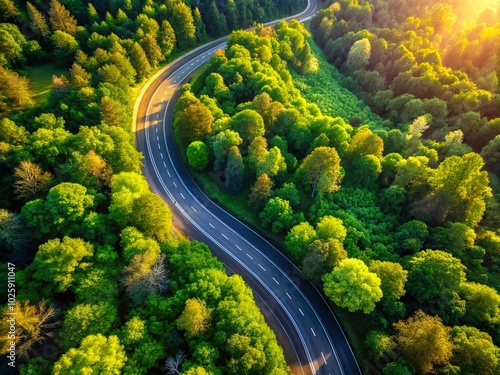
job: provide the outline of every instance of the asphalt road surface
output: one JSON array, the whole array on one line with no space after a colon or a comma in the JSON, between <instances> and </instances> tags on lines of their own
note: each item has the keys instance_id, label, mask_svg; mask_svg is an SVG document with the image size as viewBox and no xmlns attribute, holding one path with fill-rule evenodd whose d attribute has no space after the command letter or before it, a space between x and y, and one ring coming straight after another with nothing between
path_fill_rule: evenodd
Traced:
<instances>
[{"instance_id":1,"label":"asphalt road surface","mask_svg":"<svg viewBox=\"0 0 500 375\"><path fill-rule=\"evenodd\" d=\"M147 83L136 104L135 113L136 123L134 127L137 147L144 155L143 171L153 191L163 198L172 209L175 224L190 238L207 243L216 257L224 264L229 272L241 275L253 291L259 306L276 335L294 374L343 374L350 375L361 374L359 366L347 340L334 314L320 293L285 256L263 238L210 200L191 178L182 161L174 141L172 121L175 104L181 93L180 87L198 67L207 62L216 51L226 47L227 37L206 44L182 56L161 70ZM294 17L303 21L308 19L319 10L319 1L311 0L304 12ZM209 188L217 189L215 184Z\"/></svg>"}]
</instances>

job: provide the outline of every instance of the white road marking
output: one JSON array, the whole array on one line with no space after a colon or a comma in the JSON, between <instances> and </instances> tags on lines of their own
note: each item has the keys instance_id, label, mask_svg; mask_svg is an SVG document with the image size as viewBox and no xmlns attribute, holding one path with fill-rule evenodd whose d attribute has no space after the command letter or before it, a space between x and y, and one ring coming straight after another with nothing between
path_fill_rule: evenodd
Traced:
<instances>
[{"instance_id":1,"label":"white road marking","mask_svg":"<svg viewBox=\"0 0 500 375\"><path fill-rule=\"evenodd\" d=\"M215 229L215 226L210 223L209 224L210 226Z\"/></svg>"},{"instance_id":2,"label":"white road marking","mask_svg":"<svg viewBox=\"0 0 500 375\"><path fill-rule=\"evenodd\" d=\"M160 153L161 158L163 159L163 155L164 154Z\"/></svg>"},{"instance_id":3,"label":"white road marking","mask_svg":"<svg viewBox=\"0 0 500 375\"><path fill-rule=\"evenodd\" d=\"M301 316L305 316L301 309L299 307L299 312L303 315Z\"/></svg>"},{"instance_id":4,"label":"white road marking","mask_svg":"<svg viewBox=\"0 0 500 375\"><path fill-rule=\"evenodd\" d=\"M241 251L242 249L237 245L235 245L237 249Z\"/></svg>"},{"instance_id":5,"label":"white road marking","mask_svg":"<svg viewBox=\"0 0 500 375\"><path fill-rule=\"evenodd\" d=\"M321 354L323 358L325 365L327 365L327 362L325 357L322 351Z\"/></svg>"},{"instance_id":6,"label":"white road marking","mask_svg":"<svg viewBox=\"0 0 500 375\"><path fill-rule=\"evenodd\" d=\"M193 63L189 64L192 66L195 64Z\"/></svg>"},{"instance_id":7,"label":"white road marking","mask_svg":"<svg viewBox=\"0 0 500 375\"><path fill-rule=\"evenodd\" d=\"M172 81L175 83L176 83L177 80Z\"/></svg>"},{"instance_id":8,"label":"white road marking","mask_svg":"<svg viewBox=\"0 0 500 375\"><path fill-rule=\"evenodd\" d=\"M229 240L229 238L223 233L220 234L227 240Z\"/></svg>"},{"instance_id":9,"label":"white road marking","mask_svg":"<svg viewBox=\"0 0 500 375\"><path fill-rule=\"evenodd\" d=\"M197 213L197 210L192 206L191 205L192 210L196 213Z\"/></svg>"},{"instance_id":10,"label":"white road marking","mask_svg":"<svg viewBox=\"0 0 500 375\"><path fill-rule=\"evenodd\" d=\"M199 62L199 59L197 59L196 62Z\"/></svg>"},{"instance_id":11,"label":"white road marking","mask_svg":"<svg viewBox=\"0 0 500 375\"><path fill-rule=\"evenodd\" d=\"M264 271L266 271L266 269L260 264L257 265Z\"/></svg>"},{"instance_id":12,"label":"white road marking","mask_svg":"<svg viewBox=\"0 0 500 375\"><path fill-rule=\"evenodd\" d=\"M185 200L185 195L184 197L183 193L180 193L181 197Z\"/></svg>"},{"instance_id":13,"label":"white road marking","mask_svg":"<svg viewBox=\"0 0 500 375\"><path fill-rule=\"evenodd\" d=\"M163 162L164 167L166 168L166 164L167 163Z\"/></svg>"},{"instance_id":14,"label":"white road marking","mask_svg":"<svg viewBox=\"0 0 500 375\"><path fill-rule=\"evenodd\" d=\"M170 173L167 169L167 173L169 177L171 177Z\"/></svg>"},{"instance_id":15,"label":"white road marking","mask_svg":"<svg viewBox=\"0 0 500 375\"><path fill-rule=\"evenodd\" d=\"M159 136L157 136L157 142L159 142Z\"/></svg>"},{"instance_id":16,"label":"white road marking","mask_svg":"<svg viewBox=\"0 0 500 375\"><path fill-rule=\"evenodd\" d=\"M174 186L177 188L177 183L176 185L175 181L173 181Z\"/></svg>"},{"instance_id":17,"label":"white road marking","mask_svg":"<svg viewBox=\"0 0 500 375\"><path fill-rule=\"evenodd\" d=\"M291 301L292 298L287 291L286 294Z\"/></svg>"},{"instance_id":18,"label":"white road marking","mask_svg":"<svg viewBox=\"0 0 500 375\"><path fill-rule=\"evenodd\" d=\"M316 335L312 327L311 326L311 330L314 336L316 337Z\"/></svg>"},{"instance_id":19,"label":"white road marking","mask_svg":"<svg viewBox=\"0 0 500 375\"><path fill-rule=\"evenodd\" d=\"M156 128L156 133L158 133L158 128Z\"/></svg>"},{"instance_id":20,"label":"white road marking","mask_svg":"<svg viewBox=\"0 0 500 375\"><path fill-rule=\"evenodd\" d=\"M272 279L279 285L280 285L278 281L273 277Z\"/></svg>"},{"instance_id":21,"label":"white road marking","mask_svg":"<svg viewBox=\"0 0 500 375\"><path fill-rule=\"evenodd\" d=\"M252 261L253 259L254 258L247 253L246 254Z\"/></svg>"},{"instance_id":22,"label":"white road marking","mask_svg":"<svg viewBox=\"0 0 500 375\"><path fill-rule=\"evenodd\" d=\"M160 143L159 145L158 143L158 148L161 149Z\"/></svg>"}]
</instances>

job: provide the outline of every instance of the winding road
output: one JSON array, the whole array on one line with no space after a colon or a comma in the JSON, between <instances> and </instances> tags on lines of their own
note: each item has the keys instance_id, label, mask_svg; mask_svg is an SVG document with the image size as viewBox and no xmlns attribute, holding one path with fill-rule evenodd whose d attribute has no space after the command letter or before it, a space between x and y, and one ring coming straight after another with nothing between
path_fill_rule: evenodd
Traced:
<instances>
[{"instance_id":1,"label":"winding road","mask_svg":"<svg viewBox=\"0 0 500 375\"><path fill-rule=\"evenodd\" d=\"M163 68L146 84L137 101L134 116L135 121L134 128L137 147L144 155L144 165L143 170L152 190L166 201L172 209L175 224L190 238L207 243L216 257L224 264L229 272L241 275L254 292L257 302L268 322L275 332L293 374L335 374L356 375L362 373L347 340L334 314L320 293L285 256L258 234L210 200L191 178L182 161L174 141L172 121L175 104L181 93L180 88L197 68L208 61L215 51L226 48L227 37L206 44L184 55ZM309 0L307 8L301 13L293 17L302 21L309 19L319 10L319 0Z\"/></svg>"}]
</instances>

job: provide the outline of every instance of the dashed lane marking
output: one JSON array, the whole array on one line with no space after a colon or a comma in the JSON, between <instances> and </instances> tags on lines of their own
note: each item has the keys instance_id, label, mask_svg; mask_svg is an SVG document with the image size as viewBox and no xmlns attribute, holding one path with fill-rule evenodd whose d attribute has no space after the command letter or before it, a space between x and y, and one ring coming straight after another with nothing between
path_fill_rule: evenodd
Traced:
<instances>
[{"instance_id":1,"label":"dashed lane marking","mask_svg":"<svg viewBox=\"0 0 500 375\"><path fill-rule=\"evenodd\" d=\"M322 351L321 354L324 361L325 365L327 365L327 362L325 357Z\"/></svg>"},{"instance_id":2,"label":"dashed lane marking","mask_svg":"<svg viewBox=\"0 0 500 375\"><path fill-rule=\"evenodd\" d=\"M299 312L303 315L301 316L305 316L301 309L299 307Z\"/></svg>"},{"instance_id":3,"label":"dashed lane marking","mask_svg":"<svg viewBox=\"0 0 500 375\"><path fill-rule=\"evenodd\" d=\"M171 175L169 171L167 169L167 173L170 178L171 176Z\"/></svg>"},{"instance_id":4,"label":"dashed lane marking","mask_svg":"<svg viewBox=\"0 0 500 375\"><path fill-rule=\"evenodd\" d=\"M235 245L237 249L241 251L242 249L237 245Z\"/></svg>"},{"instance_id":5,"label":"dashed lane marking","mask_svg":"<svg viewBox=\"0 0 500 375\"><path fill-rule=\"evenodd\" d=\"M185 195L184 197L183 193L180 193L181 197L185 200Z\"/></svg>"},{"instance_id":6,"label":"dashed lane marking","mask_svg":"<svg viewBox=\"0 0 500 375\"><path fill-rule=\"evenodd\" d=\"M175 181L173 181L174 186L177 188L177 183L176 185Z\"/></svg>"},{"instance_id":7,"label":"dashed lane marking","mask_svg":"<svg viewBox=\"0 0 500 375\"><path fill-rule=\"evenodd\" d=\"M215 226L210 223L209 224L210 226L215 229Z\"/></svg>"},{"instance_id":8,"label":"dashed lane marking","mask_svg":"<svg viewBox=\"0 0 500 375\"><path fill-rule=\"evenodd\" d=\"M197 213L197 210L191 205L192 210L196 213Z\"/></svg>"},{"instance_id":9,"label":"dashed lane marking","mask_svg":"<svg viewBox=\"0 0 500 375\"><path fill-rule=\"evenodd\" d=\"M164 158L162 153L160 153L161 158L163 159Z\"/></svg>"},{"instance_id":10,"label":"dashed lane marking","mask_svg":"<svg viewBox=\"0 0 500 375\"><path fill-rule=\"evenodd\" d=\"M280 285L278 281L273 277L272 279L279 285Z\"/></svg>"},{"instance_id":11,"label":"dashed lane marking","mask_svg":"<svg viewBox=\"0 0 500 375\"><path fill-rule=\"evenodd\" d=\"M286 294L291 301L292 298L287 291Z\"/></svg>"},{"instance_id":12,"label":"dashed lane marking","mask_svg":"<svg viewBox=\"0 0 500 375\"><path fill-rule=\"evenodd\" d=\"M163 162L164 167L166 168L166 164L167 163Z\"/></svg>"},{"instance_id":13,"label":"dashed lane marking","mask_svg":"<svg viewBox=\"0 0 500 375\"><path fill-rule=\"evenodd\" d=\"M253 259L253 257L247 253L246 254L252 261Z\"/></svg>"},{"instance_id":14,"label":"dashed lane marking","mask_svg":"<svg viewBox=\"0 0 500 375\"><path fill-rule=\"evenodd\" d=\"M229 240L229 238L223 233L220 234L227 240Z\"/></svg>"},{"instance_id":15,"label":"dashed lane marking","mask_svg":"<svg viewBox=\"0 0 500 375\"><path fill-rule=\"evenodd\" d=\"M311 330L314 336L315 338L316 336L316 335L312 327L311 326Z\"/></svg>"},{"instance_id":16,"label":"dashed lane marking","mask_svg":"<svg viewBox=\"0 0 500 375\"><path fill-rule=\"evenodd\" d=\"M260 264L257 265L264 271L266 271L266 269Z\"/></svg>"}]
</instances>

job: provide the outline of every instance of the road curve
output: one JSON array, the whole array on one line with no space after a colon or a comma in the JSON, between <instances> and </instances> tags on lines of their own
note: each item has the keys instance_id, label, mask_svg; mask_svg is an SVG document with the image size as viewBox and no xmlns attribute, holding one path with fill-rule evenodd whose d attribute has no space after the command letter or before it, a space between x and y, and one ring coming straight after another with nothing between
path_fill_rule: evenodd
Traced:
<instances>
[{"instance_id":1,"label":"road curve","mask_svg":"<svg viewBox=\"0 0 500 375\"><path fill-rule=\"evenodd\" d=\"M336 317L320 293L287 258L262 237L210 200L191 178L182 161L174 141L172 121L175 104L181 93L180 86L187 81L194 70L208 61L215 51L226 48L227 37L206 44L182 56L159 71L144 87L134 108L134 128L137 148L145 155L143 171L152 190L165 200L173 211L175 224L191 238L207 243L216 257L225 265L229 272L241 275L254 292L258 304L277 336L280 344L284 349L287 360L294 374L337 374L354 375L361 374L360 368ZM303 21L311 18L319 8L319 0L309 0L307 8L301 13L293 17Z\"/></svg>"}]
</instances>

